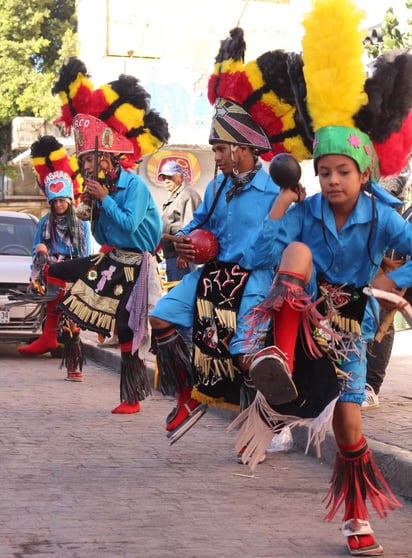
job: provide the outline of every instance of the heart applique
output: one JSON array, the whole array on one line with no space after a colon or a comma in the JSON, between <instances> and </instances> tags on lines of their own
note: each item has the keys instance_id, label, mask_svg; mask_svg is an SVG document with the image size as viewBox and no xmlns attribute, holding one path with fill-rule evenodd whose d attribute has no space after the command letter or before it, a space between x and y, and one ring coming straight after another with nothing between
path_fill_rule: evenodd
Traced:
<instances>
[{"instance_id":1,"label":"heart applique","mask_svg":"<svg viewBox=\"0 0 412 558\"><path fill-rule=\"evenodd\" d=\"M64 189L64 183L61 181L57 182L55 182L50 184L49 188L50 192L55 193L57 193Z\"/></svg>"}]
</instances>

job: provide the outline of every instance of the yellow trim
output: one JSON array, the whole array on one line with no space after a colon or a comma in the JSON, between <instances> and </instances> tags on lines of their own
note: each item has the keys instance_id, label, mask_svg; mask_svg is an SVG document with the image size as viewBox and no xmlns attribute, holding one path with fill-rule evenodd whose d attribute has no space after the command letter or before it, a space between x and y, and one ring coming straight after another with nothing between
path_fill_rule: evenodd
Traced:
<instances>
[{"instance_id":1,"label":"yellow trim","mask_svg":"<svg viewBox=\"0 0 412 558\"><path fill-rule=\"evenodd\" d=\"M236 412L240 412L240 406L231 403L225 402L223 397L221 398L213 398L205 395L197 390L196 386L192 388L191 397L201 403L205 403L211 406L215 406L232 410Z\"/></svg>"}]
</instances>

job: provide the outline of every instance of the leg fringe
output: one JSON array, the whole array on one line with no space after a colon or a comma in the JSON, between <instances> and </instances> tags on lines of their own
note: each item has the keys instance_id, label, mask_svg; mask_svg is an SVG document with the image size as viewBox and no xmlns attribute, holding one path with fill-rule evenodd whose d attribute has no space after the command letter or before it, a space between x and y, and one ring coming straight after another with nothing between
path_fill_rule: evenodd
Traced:
<instances>
[{"instance_id":1,"label":"leg fringe","mask_svg":"<svg viewBox=\"0 0 412 558\"><path fill-rule=\"evenodd\" d=\"M315 446L319 458L320 456L320 445L331 426L333 411L337 398L330 402L316 418L302 418L291 415L284 415L272 409L262 394L258 391L254 401L249 407L240 413L228 427L228 431L232 431L238 426L240 429L235 441L235 449L238 453L244 446L248 446L244 452L244 462L254 471L269 445L274 434L280 432L286 425L292 429L297 426L308 426L308 440L306 448L307 453L311 443Z\"/></svg>"},{"instance_id":2,"label":"leg fringe","mask_svg":"<svg viewBox=\"0 0 412 558\"><path fill-rule=\"evenodd\" d=\"M396 499L372 457L371 451L366 444L362 454L351 457L346 456L339 452L337 454L330 489L323 501L330 510L324 519L330 522L334 517L343 503L347 504L343 520L354 519L355 523L359 519L366 519L370 516L366 504L368 498L378 515L382 518L387 517L387 510L393 510L397 507L402 507L401 503Z\"/></svg>"},{"instance_id":3,"label":"leg fringe","mask_svg":"<svg viewBox=\"0 0 412 558\"><path fill-rule=\"evenodd\" d=\"M84 350L82 342L80 338L80 334L76 332L71 335L65 342L63 346L63 355L61 363L60 368L66 367L68 371L73 372L78 371L82 372L83 365L85 362L84 354Z\"/></svg>"},{"instance_id":4,"label":"leg fringe","mask_svg":"<svg viewBox=\"0 0 412 558\"><path fill-rule=\"evenodd\" d=\"M136 352L133 356L122 354L121 365L120 396L121 402L126 402L132 404L142 401L148 396L151 395L151 389L146 367L144 362Z\"/></svg>"},{"instance_id":5,"label":"leg fringe","mask_svg":"<svg viewBox=\"0 0 412 558\"><path fill-rule=\"evenodd\" d=\"M175 396L176 392L182 392L185 388L193 386L196 382L195 374L192 366L191 359L187 346L184 342L180 334L175 330L174 332L161 339L156 339L157 362L159 374L159 389L163 395Z\"/></svg>"}]
</instances>

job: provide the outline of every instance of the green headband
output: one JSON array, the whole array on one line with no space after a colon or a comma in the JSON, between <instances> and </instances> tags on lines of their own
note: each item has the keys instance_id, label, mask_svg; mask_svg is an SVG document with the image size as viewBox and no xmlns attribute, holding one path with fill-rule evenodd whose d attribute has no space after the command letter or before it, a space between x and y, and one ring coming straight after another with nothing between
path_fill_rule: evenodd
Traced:
<instances>
[{"instance_id":1,"label":"green headband","mask_svg":"<svg viewBox=\"0 0 412 558\"><path fill-rule=\"evenodd\" d=\"M317 160L321 157L326 155L335 154L345 155L353 159L357 164L362 173L369 167L371 172L371 180L378 181L380 177L379 161L373 145L368 135L362 132L358 129L344 126L327 126L319 129L315 134L313 155L316 175L317 173Z\"/></svg>"}]
</instances>

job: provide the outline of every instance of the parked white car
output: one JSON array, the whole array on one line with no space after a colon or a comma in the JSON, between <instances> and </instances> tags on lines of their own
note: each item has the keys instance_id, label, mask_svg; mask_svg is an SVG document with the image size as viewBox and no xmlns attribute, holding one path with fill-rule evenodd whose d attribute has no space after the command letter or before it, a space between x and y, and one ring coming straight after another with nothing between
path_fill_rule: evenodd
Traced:
<instances>
[{"instance_id":1,"label":"parked white car","mask_svg":"<svg viewBox=\"0 0 412 558\"><path fill-rule=\"evenodd\" d=\"M28 302L22 304L9 306L13 291L26 292L29 282L32 259L32 246L37 227L38 219L30 214L8 211L0 211L0 343L13 343L26 342L37 337L41 333L42 305Z\"/></svg>"}]
</instances>

